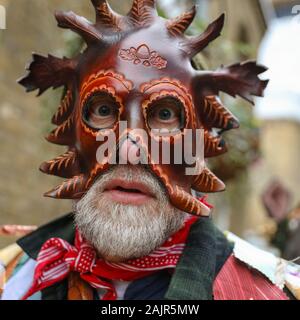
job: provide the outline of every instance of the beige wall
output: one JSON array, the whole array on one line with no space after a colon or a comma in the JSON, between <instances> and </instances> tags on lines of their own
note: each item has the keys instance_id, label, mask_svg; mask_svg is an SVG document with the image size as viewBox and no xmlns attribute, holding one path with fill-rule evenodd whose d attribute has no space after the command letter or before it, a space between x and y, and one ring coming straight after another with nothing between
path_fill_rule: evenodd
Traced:
<instances>
[{"instance_id":1,"label":"beige wall","mask_svg":"<svg viewBox=\"0 0 300 320\"><path fill-rule=\"evenodd\" d=\"M266 216L261 200L261 195L273 178L277 178L291 193L293 197L290 208L291 209L300 203L300 123L293 121L283 120L273 121L265 121L262 127L261 134L261 142L262 160L250 169L250 183L251 187L249 195L247 199L246 214L246 223L247 229L251 229L259 231L263 228L260 227L271 222Z\"/></svg>"}]
</instances>

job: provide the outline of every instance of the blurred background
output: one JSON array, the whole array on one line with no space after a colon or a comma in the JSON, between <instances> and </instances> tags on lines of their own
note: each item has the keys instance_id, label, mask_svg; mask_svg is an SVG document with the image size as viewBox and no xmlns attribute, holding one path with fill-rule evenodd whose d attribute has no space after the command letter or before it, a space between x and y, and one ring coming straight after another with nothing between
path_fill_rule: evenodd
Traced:
<instances>
[{"instance_id":1,"label":"blurred background","mask_svg":"<svg viewBox=\"0 0 300 320\"><path fill-rule=\"evenodd\" d=\"M300 1L279 0L157 0L161 16L174 17L195 4L199 6L197 18L188 32L196 35L224 11L227 17L223 35L208 48L195 58L195 64L202 69L216 69L221 65L254 58L269 67L269 71L262 76L271 80L264 99L258 98L254 108L240 99L235 100L224 95L223 101L241 121L241 129L225 134L230 148L227 154L209 161L210 168L226 182L227 188L223 194L209 195L209 202L214 205L214 218L220 228L229 230L259 246L291 260L300 255L300 84L299 78L300 69ZM50 118L58 106L61 92L50 90L38 99L32 94L25 94L22 88L15 81L24 74L24 67L30 59L32 51L44 54L50 53L59 56L70 56L77 52L82 45L81 40L71 32L57 28L53 13L55 9L71 10L90 19L95 16L89 0L0 0L0 4L6 8L6 30L0 30L0 216L0 224L13 224L40 225L72 210L69 201L44 198L41 194L59 183L59 179L41 174L38 169L40 163L56 156L62 152L62 148L47 143L43 138L51 129ZM124 14L130 9L131 0L109 0L114 11ZM0 238L0 248L12 242L13 238Z\"/></svg>"}]
</instances>

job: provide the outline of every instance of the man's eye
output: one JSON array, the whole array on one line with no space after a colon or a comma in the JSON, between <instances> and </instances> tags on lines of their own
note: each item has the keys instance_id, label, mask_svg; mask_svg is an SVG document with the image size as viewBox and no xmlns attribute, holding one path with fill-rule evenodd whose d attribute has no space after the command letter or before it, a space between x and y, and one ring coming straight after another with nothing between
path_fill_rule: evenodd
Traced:
<instances>
[{"instance_id":1,"label":"man's eye","mask_svg":"<svg viewBox=\"0 0 300 320\"><path fill-rule=\"evenodd\" d=\"M172 110L168 109L164 109L166 108L162 109L159 112L159 118L164 121L170 120L172 117Z\"/></svg>"},{"instance_id":2,"label":"man's eye","mask_svg":"<svg viewBox=\"0 0 300 320\"><path fill-rule=\"evenodd\" d=\"M155 102L150 106L148 110L147 119L148 125L150 129L159 130L166 130L170 132L180 130L184 127L185 119L184 111L184 107L181 102L175 98L171 97L169 98L164 98L159 100Z\"/></svg>"},{"instance_id":3,"label":"man's eye","mask_svg":"<svg viewBox=\"0 0 300 320\"><path fill-rule=\"evenodd\" d=\"M103 129L113 128L119 118L119 106L115 99L106 92L99 92L92 96L87 102L84 107L83 112L83 120L91 127L98 130Z\"/></svg>"},{"instance_id":4,"label":"man's eye","mask_svg":"<svg viewBox=\"0 0 300 320\"><path fill-rule=\"evenodd\" d=\"M104 117L106 117L110 115L112 111L110 107L111 106L106 105L103 105L99 106L96 110L99 115L99 116Z\"/></svg>"}]
</instances>

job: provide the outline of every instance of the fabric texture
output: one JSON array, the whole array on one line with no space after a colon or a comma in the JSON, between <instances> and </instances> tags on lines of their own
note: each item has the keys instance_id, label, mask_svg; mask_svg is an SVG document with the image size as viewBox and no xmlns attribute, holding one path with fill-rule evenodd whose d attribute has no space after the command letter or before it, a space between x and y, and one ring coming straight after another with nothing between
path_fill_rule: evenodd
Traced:
<instances>
[{"instance_id":1,"label":"fabric texture","mask_svg":"<svg viewBox=\"0 0 300 320\"><path fill-rule=\"evenodd\" d=\"M216 265L216 252L215 229L213 223L208 219L200 219L195 228L191 228L185 252L181 258L180 262L177 266L166 295L166 299L175 300L211 300L213 295L212 292L212 285L215 277Z\"/></svg>"},{"instance_id":2,"label":"fabric texture","mask_svg":"<svg viewBox=\"0 0 300 320\"><path fill-rule=\"evenodd\" d=\"M124 300L157 300L166 299L185 300L189 299L204 300L208 299L225 300L261 299L262 297L269 300L274 299L284 300L288 298L282 291L270 283L263 275L249 267L232 256L233 244L228 241L225 236L214 224L210 218L200 218L192 225L182 255L178 262L175 270L172 274L165 270L161 270L131 282L125 291ZM44 242L53 237L60 237L70 243L74 243L75 231L72 212L71 213L39 229L33 233L19 240L18 243L29 256L35 260ZM67 278L42 290L42 300L66 300L68 292ZM99 298L95 289L95 299ZM208 258L213 260L208 263ZM244 281L245 276L248 280ZM255 295L251 294L255 291Z\"/></svg>"},{"instance_id":3,"label":"fabric texture","mask_svg":"<svg viewBox=\"0 0 300 320\"><path fill-rule=\"evenodd\" d=\"M168 289L172 276L172 274L166 270L162 270L155 273L151 275L134 281L130 283L126 291L124 296L124 300L165 300L165 295Z\"/></svg>"},{"instance_id":4,"label":"fabric texture","mask_svg":"<svg viewBox=\"0 0 300 320\"><path fill-rule=\"evenodd\" d=\"M75 245L73 246L66 241L60 238L51 238L45 242L40 251L37 258L37 264L34 276L34 282L31 288L23 299L26 299L36 292L52 285L64 279L73 271L79 272L81 278L95 288L107 289L107 293L104 295L103 300L113 300L117 299L116 290L110 280L117 280L130 281L144 277L159 270L175 268L182 252L191 226L198 218L196 217L190 217L179 231L174 234L160 247L147 256L136 259L130 260L125 263L112 263L96 257L96 251L85 241L76 229Z\"/></svg>"},{"instance_id":5,"label":"fabric texture","mask_svg":"<svg viewBox=\"0 0 300 320\"><path fill-rule=\"evenodd\" d=\"M18 300L22 299L22 298L29 289L32 283L33 275L36 264L37 263L33 259L29 259L20 269L14 276L10 278L6 284L5 289L1 298L3 300Z\"/></svg>"},{"instance_id":6,"label":"fabric texture","mask_svg":"<svg viewBox=\"0 0 300 320\"><path fill-rule=\"evenodd\" d=\"M220 272L214 283L214 294L215 300L286 300L290 300L283 291L264 278L258 271L246 267L245 264L240 261L232 255L227 261Z\"/></svg>"}]
</instances>

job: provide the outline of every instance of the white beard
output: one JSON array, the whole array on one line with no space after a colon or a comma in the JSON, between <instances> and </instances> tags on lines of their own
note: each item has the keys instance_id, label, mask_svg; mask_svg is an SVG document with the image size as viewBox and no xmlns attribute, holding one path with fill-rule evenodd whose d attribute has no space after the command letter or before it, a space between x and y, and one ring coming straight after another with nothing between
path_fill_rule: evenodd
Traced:
<instances>
[{"instance_id":1,"label":"white beard","mask_svg":"<svg viewBox=\"0 0 300 320\"><path fill-rule=\"evenodd\" d=\"M181 228L187 215L175 208L171 205L164 189L156 177L142 166L119 165L114 167L98 179L81 200L74 204L75 221L76 225L83 236L97 251L100 256L109 261L116 262L137 258L147 255L160 246L175 232ZM147 185L156 197L150 200L144 205L137 206L118 203L113 201L103 193L104 187L104 183L115 178L121 178L128 181L137 181L142 182Z\"/></svg>"}]
</instances>

